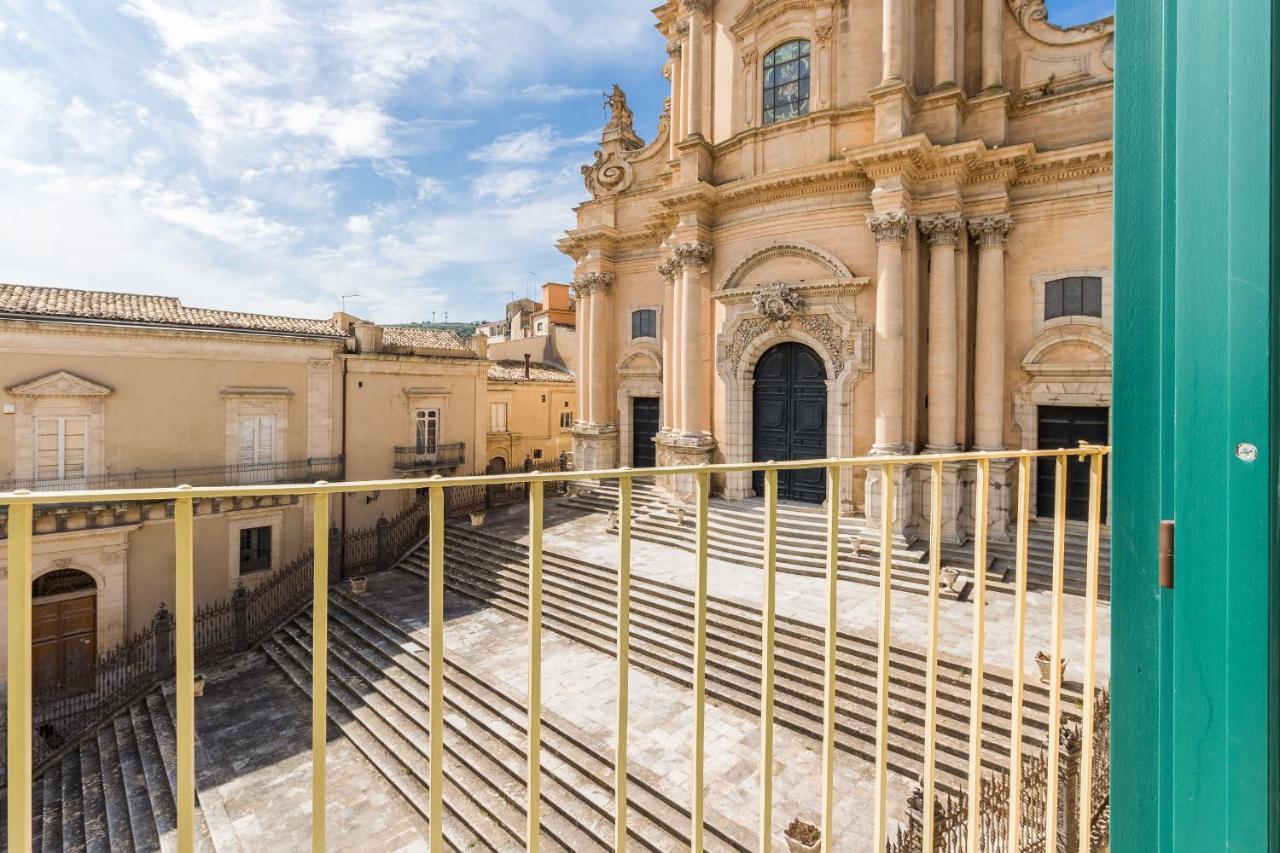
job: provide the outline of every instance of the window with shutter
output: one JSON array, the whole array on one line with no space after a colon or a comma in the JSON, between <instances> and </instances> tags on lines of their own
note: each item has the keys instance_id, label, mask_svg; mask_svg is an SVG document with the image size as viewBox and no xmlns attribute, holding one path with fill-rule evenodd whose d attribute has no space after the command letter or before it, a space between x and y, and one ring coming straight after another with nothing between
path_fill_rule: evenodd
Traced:
<instances>
[{"instance_id":1,"label":"window with shutter","mask_svg":"<svg viewBox=\"0 0 1280 853\"><path fill-rule=\"evenodd\" d=\"M86 474L87 446L87 417L41 417L36 419L35 430L35 441L36 447L34 476L39 479L60 480L83 478Z\"/></svg>"}]
</instances>

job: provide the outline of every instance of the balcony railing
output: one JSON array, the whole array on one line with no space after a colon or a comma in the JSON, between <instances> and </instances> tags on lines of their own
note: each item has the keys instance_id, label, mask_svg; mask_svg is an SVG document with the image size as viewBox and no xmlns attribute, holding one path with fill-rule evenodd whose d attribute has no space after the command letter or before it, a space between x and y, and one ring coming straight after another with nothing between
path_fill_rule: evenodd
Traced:
<instances>
[{"instance_id":1,"label":"balcony railing","mask_svg":"<svg viewBox=\"0 0 1280 853\"><path fill-rule=\"evenodd\" d=\"M181 485L210 486L304 483L341 480L344 473L344 456L334 456L238 465L138 469L84 477L62 478L40 478L0 480L0 492L26 490L34 492L176 488Z\"/></svg>"},{"instance_id":2,"label":"balcony railing","mask_svg":"<svg viewBox=\"0 0 1280 853\"><path fill-rule=\"evenodd\" d=\"M1108 821L1105 757L1108 707L1097 669L1099 565L1104 446L1069 450L984 452L674 467L662 469L531 473L302 485L270 485L33 494L0 493L0 508L8 507L8 849L30 850L32 826L31 550L33 506L93 501L140 500L175 502L176 789L179 849L193 849L195 820L194 682L197 642L194 596L194 500L302 494L312 500L314 565L328 564L330 495L424 487L427 491L428 591L428 830L431 850L444 850L445 658L444 654L445 524L450 490L526 485L529 516L527 581L528 679L524 784L527 850L539 850L542 798L543 508L547 482L610 480L618 481L615 718L614 849L625 849L628 832L628 760L633 481L638 477L682 477L693 485L697 531L692 598L692 733L689 757L689 850L703 850L708 686L708 515L712 478L730 472L763 471L765 508L761 624L758 850L773 849L772 789L774 768L775 640L785 655L792 641L777 638L778 471L823 469L827 480L824 660L822 671L819 824L821 838L833 841L837 728L848 728L847 712L837 707L839 656L840 483L855 472L877 474L881 518L895 518L895 474L907 468L925 473L929 484L929 580L924 631L922 709L890 699L891 658L903 653L893 646L894 537L892 524L880 524L877 655L875 682L872 848L1025 851L1060 850L1065 837L1072 853L1088 853ZM974 468L974 566L986 566L992 462L1013 461L1018 482L1010 497L1016 519L1013 623L992 634L1007 639L1012 663L1008 739L983 735L1004 711L989 708L983 688L988 668L986 571L974 572L969 690L968 784L945 802L940 800L938 732L957 712L940 708L939 685L954 677L939 671L944 464L961 463ZM1055 512L1045 697L1026 684L1028 537L1035 460L1047 458L1055 462ZM1078 711L1065 694L1064 585L1067 461L1077 455L1089 461L1089 505L1081 655L1083 674ZM328 650L328 584L324 572L311 573L312 848L325 849ZM891 752L896 763L908 726L918 740L922 770L919 818L907 837L891 838L887 805ZM1030 731L1024 709L1047 710L1044 758L1023 754ZM983 761L995 755L1004 772L996 779L984 774ZM1062 785L1065 763L1082 769L1075 784Z\"/></svg>"},{"instance_id":3,"label":"balcony railing","mask_svg":"<svg viewBox=\"0 0 1280 853\"><path fill-rule=\"evenodd\" d=\"M395 446L394 451L394 470L404 472L436 471L461 467L465 461L465 443L459 442L447 444L438 444L431 450L422 447L408 446Z\"/></svg>"}]
</instances>

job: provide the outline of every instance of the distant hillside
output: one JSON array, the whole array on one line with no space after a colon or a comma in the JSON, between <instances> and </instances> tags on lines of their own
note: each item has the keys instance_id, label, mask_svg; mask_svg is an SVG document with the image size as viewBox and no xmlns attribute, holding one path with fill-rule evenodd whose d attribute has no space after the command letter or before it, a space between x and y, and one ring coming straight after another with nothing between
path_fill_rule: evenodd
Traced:
<instances>
[{"instance_id":1,"label":"distant hillside","mask_svg":"<svg viewBox=\"0 0 1280 853\"><path fill-rule=\"evenodd\" d=\"M394 325L400 328L415 328L444 331L452 331L465 340L472 336L480 324L479 322L415 322Z\"/></svg>"}]
</instances>

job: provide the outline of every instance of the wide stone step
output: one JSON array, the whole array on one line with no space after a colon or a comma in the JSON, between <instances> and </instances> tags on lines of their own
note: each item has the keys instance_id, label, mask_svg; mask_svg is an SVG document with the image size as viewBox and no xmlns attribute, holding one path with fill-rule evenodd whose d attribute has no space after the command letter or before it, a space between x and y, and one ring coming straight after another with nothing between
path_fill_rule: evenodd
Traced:
<instances>
[{"instance_id":1,"label":"wide stone step","mask_svg":"<svg viewBox=\"0 0 1280 853\"><path fill-rule=\"evenodd\" d=\"M139 753L129 714L126 710L115 717L111 724L118 758L117 766L120 774L129 816L130 832L135 848L140 851L161 850L161 840L147 790L147 783L142 758Z\"/></svg>"}]
</instances>

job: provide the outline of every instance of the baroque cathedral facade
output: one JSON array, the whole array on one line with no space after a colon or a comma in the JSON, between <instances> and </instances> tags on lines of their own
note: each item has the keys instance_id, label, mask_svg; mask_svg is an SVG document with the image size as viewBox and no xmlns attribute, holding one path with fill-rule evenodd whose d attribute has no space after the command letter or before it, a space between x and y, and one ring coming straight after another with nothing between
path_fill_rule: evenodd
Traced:
<instances>
[{"instance_id":1,"label":"baroque cathedral facade","mask_svg":"<svg viewBox=\"0 0 1280 853\"><path fill-rule=\"evenodd\" d=\"M1062 29L1049 22L1042 0L669 0L653 12L668 44L662 72L671 85L655 138L646 144L636 134L624 94L615 86L596 161L582 169L589 195L559 247L576 262L579 397L573 444L578 467L646 466L1064 446L1108 441L1111 389L1113 20ZM973 465L945 466L943 534L960 542L973 533ZM898 467L894 531L910 541L925 526L928 465ZM988 533L1002 539L1009 531L1017 472L993 462ZM877 473L841 479L840 509L879 525ZM828 499L821 471L780 477L781 497L814 502ZM760 488L750 474L729 474L713 484L727 498L748 498ZM1051 470L1034 477L1033 513L1052 511ZM1075 514L1088 483L1073 467L1068 484L1068 515ZM670 477L666 487L688 499L691 478Z\"/></svg>"}]
</instances>

